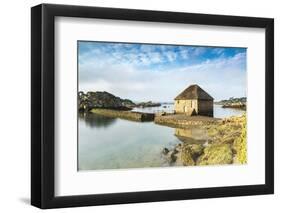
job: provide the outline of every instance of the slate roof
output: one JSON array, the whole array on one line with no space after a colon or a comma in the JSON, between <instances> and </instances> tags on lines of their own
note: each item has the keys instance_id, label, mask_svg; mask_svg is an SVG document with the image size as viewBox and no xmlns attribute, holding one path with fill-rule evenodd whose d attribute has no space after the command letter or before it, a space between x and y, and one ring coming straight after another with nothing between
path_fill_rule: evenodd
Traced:
<instances>
[{"instance_id":1,"label":"slate roof","mask_svg":"<svg viewBox=\"0 0 281 213\"><path fill-rule=\"evenodd\" d=\"M177 96L176 96L174 100L185 100L189 99L206 100L213 100L213 97L211 96L199 86L195 84L196 85L191 85L182 92Z\"/></svg>"}]
</instances>

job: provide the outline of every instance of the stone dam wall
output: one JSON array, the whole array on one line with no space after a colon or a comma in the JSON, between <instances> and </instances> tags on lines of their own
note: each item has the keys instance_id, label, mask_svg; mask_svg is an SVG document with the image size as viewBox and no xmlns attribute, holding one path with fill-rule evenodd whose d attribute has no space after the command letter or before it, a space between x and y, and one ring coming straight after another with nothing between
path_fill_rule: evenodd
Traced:
<instances>
[{"instance_id":1,"label":"stone dam wall","mask_svg":"<svg viewBox=\"0 0 281 213\"><path fill-rule=\"evenodd\" d=\"M184 128L190 126L197 126L208 125L213 124L219 121L220 119L204 116L190 116L179 114L175 114L177 115L158 116L155 117L154 122L157 124L163 125L175 128Z\"/></svg>"},{"instance_id":2,"label":"stone dam wall","mask_svg":"<svg viewBox=\"0 0 281 213\"><path fill-rule=\"evenodd\" d=\"M155 115L152 113L144 113L128 111L115 110L107 109L92 109L91 112L105 116L120 118L128 120L143 122L146 121L154 121Z\"/></svg>"}]
</instances>

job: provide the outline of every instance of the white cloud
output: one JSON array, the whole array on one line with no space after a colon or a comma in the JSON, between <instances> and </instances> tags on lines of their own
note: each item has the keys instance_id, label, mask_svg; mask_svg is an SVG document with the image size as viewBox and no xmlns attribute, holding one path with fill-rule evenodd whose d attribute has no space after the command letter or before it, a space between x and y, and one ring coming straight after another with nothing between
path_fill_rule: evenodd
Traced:
<instances>
[{"instance_id":1,"label":"white cloud","mask_svg":"<svg viewBox=\"0 0 281 213\"><path fill-rule=\"evenodd\" d=\"M184 89L191 84L198 84L217 100L228 98L234 96L245 96L246 86L246 73L244 64L246 60L246 54L239 53L230 58L224 58L208 60L202 63L183 67L164 70L150 69L140 69L135 67L135 59L131 59L134 63L123 63L122 59L118 62L109 58L105 60L94 60L79 65L79 90L86 91L107 91L123 98L128 98L137 101L172 101L175 96ZM145 54L140 56L139 63L148 63L149 60L161 60L161 56L152 54L152 57ZM128 58L133 57L128 55Z\"/></svg>"},{"instance_id":2,"label":"white cloud","mask_svg":"<svg viewBox=\"0 0 281 213\"><path fill-rule=\"evenodd\" d=\"M170 51L166 51L168 52L165 52L165 56L166 56L169 62L171 62L175 61L177 56L175 52Z\"/></svg>"}]
</instances>

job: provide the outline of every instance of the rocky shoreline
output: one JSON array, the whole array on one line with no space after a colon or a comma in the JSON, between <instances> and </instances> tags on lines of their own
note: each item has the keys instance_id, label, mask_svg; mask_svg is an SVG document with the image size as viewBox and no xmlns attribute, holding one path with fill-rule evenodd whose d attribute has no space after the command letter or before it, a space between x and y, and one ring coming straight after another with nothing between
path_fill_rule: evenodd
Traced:
<instances>
[{"instance_id":1,"label":"rocky shoreline","mask_svg":"<svg viewBox=\"0 0 281 213\"><path fill-rule=\"evenodd\" d=\"M161 106L161 103L157 103L150 101L146 102L143 102L136 104L135 108L136 107L146 108L149 107L157 107Z\"/></svg>"},{"instance_id":2,"label":"rocky shoreline","mask_svg":"<svg viewBox=\"0 0 281 213\"><path fill-rule=\"evenodd\" d=\"M192 166L199 165L210 165L233 164L243 164L247 163L247 159L246 128L246 115L244 115L239 117L235 116L219 121L215 124L211 124L202 127L208 132L208 138L204 144L196 143L191 143L183 142L176 145L172 149L164 148L162 154L163 156L169 164L174 165Z\"/></svg>"},{"instance_id":3,"label":"rocky shoreline","mask_svg":"<svg viewBox=\"0 0 281 213\"><path fill-rule=\"evenodd\" d=\"M246 104L244 103L239 102L237 103L229 103L222 105L222 108L234 108L244 110L246 110Z\"/></svg>"},{"instance_id":4,"label":"rocky shoreline","mask_svg":"<svg viewBox=\"0 0 281 213\"><path fill-rule=\"evenodd\" d=\"M81 91L79 92L78 93L78 111L81 112L88 112L92 109L101 109L122 110L131 110L136 107L144 108L151 107L157 107L161 106L161 103L156 103L151 101L136 103L129 99L123 99L105 91L100 91L92 92L90 91L86 93L85 93Z\"/></svg>"},{"instance_id":5,"label":"rocky shoreline","mask_svg":"<svg viewBox=\"0 0 281 213\"><path fill-rule=\"evenodd\" d=\"M234 108L239 109L246 110L247 103L247 99L246 97L236 98L232 97L227 100L223 100L216 102L215 103L215 104L222 105L222 108Z\"/></svg>"},{"instance_id":6,"label":"rocky shoreline","mask_svg":"<svg viewBox=\"0 0 281 213\"><path fill-rule=\"evenodd\" d=\"M123 99L114 95L104 91L105 92L96 91L98 92L86 92L88 93L80 92L78 94L78 111L81 112L87 112L94 108L101 109L107 109L126 110L130 110L137 105L129 99Z\"/></svg>"}]
</instances>

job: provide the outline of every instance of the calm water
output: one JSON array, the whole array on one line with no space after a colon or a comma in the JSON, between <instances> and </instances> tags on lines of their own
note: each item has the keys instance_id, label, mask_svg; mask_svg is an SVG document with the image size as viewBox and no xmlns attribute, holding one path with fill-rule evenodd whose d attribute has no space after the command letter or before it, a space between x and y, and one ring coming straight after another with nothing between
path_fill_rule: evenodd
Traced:
<instances>
[{"instance_id":1,"label":"calm water","mask_svg":"<svg viewBox=\"0 0 281 213\"><path fill-rule=\"evenodd\" d=\"M206 142L207 138L206 132L200 129L178 129L157 125L152 122L143 122L143 123L124 120L117 118L110 118L94 114L85 114L79 116L79 133L78 156L78 162L79 170L111 169L126 168L160 167L169 165L161 155L161 152L164 147L170 148L182 141L193 143L202 143ZM214 110L214 116L219 118L242 114L245 111L229 109L225 109L215 105ZM166 104L159 107L136 109L134 111L154 112L165 111L169 112L173 110L173 105L169 104Z\"/></svg>"},{"instance_id":2,"label":"calm water","mask_svg":"<svg viewBox=\"0 0 281 213\"><path fill-rule=\"evenodd\" d=\"M242 115L245 111L237 109L229 108L222 108L221 105L216 105L215 103L214 108L214 117L219 118L223 118L232 116L237 115ZM150 113L165 112L170 112L170 113L174 111L174 104L162 104L161 106L157 107L138 108L135 108L131 111L146 112Z\"/></svg>"}]
</instances>

